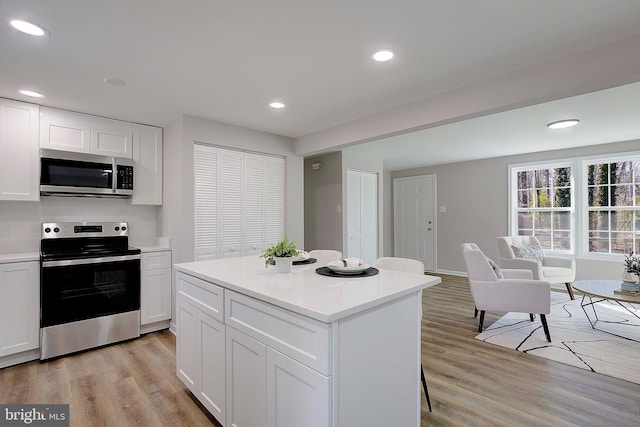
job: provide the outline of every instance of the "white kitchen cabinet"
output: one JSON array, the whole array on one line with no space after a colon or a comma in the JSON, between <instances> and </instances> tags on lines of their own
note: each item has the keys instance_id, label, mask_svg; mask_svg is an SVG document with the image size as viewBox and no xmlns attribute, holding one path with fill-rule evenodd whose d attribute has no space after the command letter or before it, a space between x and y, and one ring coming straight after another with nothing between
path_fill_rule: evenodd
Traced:
<instances>
[{"instance_id":1,"label":"white kitchen cabinet","mask_svg":"<svg viewBox=\"0 0 640 427\"><path fill-rule=\"evenodd\" d=\"M36 105L4 99L0 99L0 154L0 200L39 201L39 155L38 151L39 143L38 137L39 107Z\"/></svg>"},{"instance_id":2,"label":"white kitchen cabinet","mask_svg":"<svg viewBox=\"0 0 640 427\"><path fill-rule=\"evenodd\" d=\"M97 117L91 117L91 133L90 152L93 154L124 158L132 158L133 154L133 124L128 122L121 121Z\"/></svg>"},{"instance_id":3,"label":"white kitchen cabinet","mask_svg":"<svg viewBox=\"0 0 640 427\"><path fill-rule=\"evenodd\" d=\"M156 252L143 252L141 255L141 325L157 324L153 330L163 329L169 326L168 322L171 318L171 251L160 251ZM143 332L150 332L150 331L143 328ZM158 325L157 322L168 321Z\"/></svg>"},{"instance_id":4,"label":"white kitchen cabinet","mask_svg":"<svg viewBox=\"0 0 640 427\"><path fill-rule=\"evenodd\" d=\"M337 279L318 275L313 267L299 266L291 274L278 274L265 268L258 256L248 256L178 264L174 266L179 287L194 287L187 297L180 292L178 298L200 307L201 312L213 307L212 315L225 326L225 346L210 347L211 353L198 364L196 360L205 340L195 322L189 322L185 313L178 315L178 375L190 389L189 378L198 378L207 360L214 360L213 353L217 353L216 363L221 364L220 355L225 354L226 416L217 419L225 426L267 426L272 427L305 426L340 427L366 425L388 425L419 426L421 397L420 378L420 342L422 289L437 283L438 278L380 269L379 275L355 279ZM199 371L185 375L191 365L198 366ZM206 406L201 395L193 393ZM220 308L221 295L225 306Z\"/></svg>"},{"instance_id":5,"label":"white kitchen cabinet","mask_svg":"<svg viewBox=\"0 0 640 427\"><path fill-rule=\"evenodd\" d=\"M232 328L227 326L226 331L226 382L227 404L227 416L226 425L237 427L267 427L266 394L266 345ZM295 399L288 403L295 406Z\"/></svg>"},{"instance_id":6,"label":"white kitchen cabinet","mask_svg":"<svg viewBox=\"0 0 640 427\"><path fill-rule=\"evenodd\" d=\"M267 389L266 393L267 427L295 427L299 426L318 427L325 427L330 425L330 391L331 379L296 361L268 347L266 351L266 369Z\"/></svg>"},{"instance_id":7,"label":"white kitchen cabinet","mask_svg":"<svg viewBox=\"0 0 640 427\"><path fill-rule=\"evenodd\" d=\"M134 130L133 160L134 162L134 193L131 199L132 205L162 205L163 179L163 129L157 127L142 125L135 125Z\"/></svg>"},{"instance_id":8,"label":"white kitchen cabinet","mask_svg":"<svg viewBox=\"0 0 640 427\"><path fill-rule=\"evenodd\" d=\"M40 107L40 148L44 148L116 157L132 158L133 152L133 124L126 122L46 107Z\"/></svg>"},{"instance_id":9,"label":"white kitchen cabinet","mask_svg":"<svg viewBox=\"0 0 640 427\"><path fill-rule=\"evenodd\" d=\"M178 274L177 281L176 314L177 318L176 368L177 375L203 405L224 425L225 423L226 398L225 377L225 328L222 322L223 292L222 288L210 285L194 277Z\"/></svg>"},{"instance_id":10,"label":"white kitchen cabinet","mask_svg":"<svg viewBox=\"0 0 640 427\"><path fill-rule=\"evenodd\" d=\"M39 263L35 261L8 263L0 264L0 357L12 355L39 348L39 310L40 304L39 295L40 291L39 276ZM7 366L1 360L0 367Z\"/></svg>"}]
</instances>

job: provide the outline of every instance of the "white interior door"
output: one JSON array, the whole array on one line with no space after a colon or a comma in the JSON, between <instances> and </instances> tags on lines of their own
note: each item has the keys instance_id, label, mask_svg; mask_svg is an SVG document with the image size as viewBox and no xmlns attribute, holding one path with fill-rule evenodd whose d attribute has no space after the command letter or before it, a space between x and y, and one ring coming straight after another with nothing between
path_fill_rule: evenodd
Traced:
<instances>
[{"instance_id":1,"label":"white interior door","mask_svg":"<svg viewBox=\"0 0 640 427\"><path fill-rule=\"evenodd\" d=\"M423 262L426 271L435 271L436 240L435 213L435 175L420 176L394 179L394 255L398 257L417 259Z\"/></svg>"},{"instance_id":2,"label":"white interior door","mask_svg":"<svg viewBox=\"0 0 640 427\"><path fill-rule=\"evenodd\" d=\"M370 264L376 260L378 243L377 234L378 223L377 218L378 205L377 188L377 173L348 170L347 175L347 257L358 257Z\"/></svg>"}]
</instances>

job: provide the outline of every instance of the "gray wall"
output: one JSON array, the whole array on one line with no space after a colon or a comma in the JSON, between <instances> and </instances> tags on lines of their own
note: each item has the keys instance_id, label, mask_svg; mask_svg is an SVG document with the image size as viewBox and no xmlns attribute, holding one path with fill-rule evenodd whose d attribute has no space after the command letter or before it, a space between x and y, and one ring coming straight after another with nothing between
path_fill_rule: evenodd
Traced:
<instances>
[{"instance_id":1,"label":"gray wall","mask_svg":"<svg viewBox=\"0 0 640 427\"><path fill-rule=\"evenodd\" d=\"M435 174L437 178L437 207L446 207L446 212L437 214L437 272L463 273L466 271L460 249L460 244L466 242L476 242L486 255L494 259L499 259L495 237L508 234L508 166L511 164L560 159L568 159L593 155L638 151L640 141L629 141L571 149L559 150L426 167L392 172L386 184L388 187L393 178L428 174ZM618 278L622 273L622 264L609 262L577 259L577 278ZM392 201L389 197L385 207L385 233L389 241L393 239L393 222ZM387 246L384 251L389 254Z\"/></svg>"},{"instance_id":2,"label":"gray wall","mask_svg":"<svg viewBox=\"0 0 640 427\"><path fill-rule=\"evenodd\" d=\"M305 227L304 232L305 250L322 249L328 249L343 250L342 231L342 213L338 211L338 205L342 210L342 153L336 152L320 156L304 159L304 219ZM311 164L320 163L320 169L314 171Z\"/></svg>"}]
</instances>

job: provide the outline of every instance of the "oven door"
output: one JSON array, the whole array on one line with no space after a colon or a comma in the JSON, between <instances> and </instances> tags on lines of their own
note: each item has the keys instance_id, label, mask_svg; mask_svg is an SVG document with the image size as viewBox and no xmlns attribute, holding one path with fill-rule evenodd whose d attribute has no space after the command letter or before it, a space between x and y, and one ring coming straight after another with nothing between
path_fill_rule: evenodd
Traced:
<instances>
[{"instance_id":1,"label":"oven door","mask_svg":"<svg viewBox=\"0 0 640 427\"><path fill-rule=\"evenodd\" d=\"M45 327L140 309L140 254L137 255L115 256L43 262L41 270L41 328Z\"/></svg>"}]
</instances>

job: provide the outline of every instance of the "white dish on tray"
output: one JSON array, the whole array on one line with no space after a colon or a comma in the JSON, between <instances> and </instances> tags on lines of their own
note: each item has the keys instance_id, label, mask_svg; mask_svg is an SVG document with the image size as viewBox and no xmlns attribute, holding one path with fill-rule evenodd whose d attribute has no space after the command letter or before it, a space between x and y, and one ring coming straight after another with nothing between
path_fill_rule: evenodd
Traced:
<instances>
[{"instance_id":1,"label":"white dish on tray","mask_svg":"<svg viewBox=\"0 0 640 427\"><path fill-rule=\"evenodd\" d=\"M352 274L359 274L370 267L368 264L363 264L358 266L343 266L327 265L327 268L338 274L343 274L347 275Z\"/></svg>"},{"instance_id":2,"label":"white dish on tray","mask_svg":"<svg viewBox=\"0 0 640 427\"><path fill-rule=\"evenodd\" d=\"M292 260L293 262L302 261L309 259L310 257L309 253L305 251L298 251L298 255L294 257L293 258Z\"/></svg>"}]
</instances>

